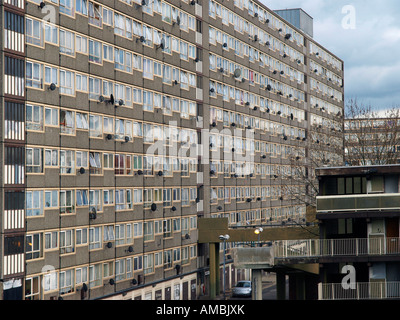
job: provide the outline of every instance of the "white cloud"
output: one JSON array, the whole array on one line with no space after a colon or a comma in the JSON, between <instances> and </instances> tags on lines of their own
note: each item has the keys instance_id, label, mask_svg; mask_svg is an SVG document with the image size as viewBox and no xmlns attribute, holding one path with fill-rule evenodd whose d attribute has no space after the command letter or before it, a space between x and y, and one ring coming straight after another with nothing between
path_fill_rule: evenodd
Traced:
<instances>
[{"instance_id":1,"label":"white cloud","mask_svg":"<svg viewBox=\"0 0 400 320\"><path fill-rule=\"evenodd\" d=\"M327 49L344 61L345 67L345 98L355 98L369 102L378 108L391 107L396 104L400 106L400 61L397 56L400 50L400 2L395 0L374 1L370 0L354 0L350 2L342 0L333 1L321 0L283 0L276 2L269 0L263 1L272 10L288 8L301 8L314 18L314 39ZM352 5L355 9L356 22L355 29L343 29L342 24L343 15L342 8L346 5Z\"/></svg>"}]
</instances>

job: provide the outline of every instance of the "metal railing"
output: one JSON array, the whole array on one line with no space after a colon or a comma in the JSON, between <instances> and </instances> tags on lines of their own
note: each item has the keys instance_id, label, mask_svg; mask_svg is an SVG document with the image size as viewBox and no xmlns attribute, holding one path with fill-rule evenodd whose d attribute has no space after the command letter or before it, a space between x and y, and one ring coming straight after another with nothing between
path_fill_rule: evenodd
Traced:
<instances>
[{"instance_id":1,"label":"metal railing","mask_svg":"<svg viewBox=\"0 0 400 320\"><path fill-rule=\"evenodd\" d=\"M322 196L317 196L317 213L332 212L348 211L371 210L400 210L400 193L380 193L378 194L370 194L348 195Z\"/></svg>"},{"instance_id":2,"label":"metal railing","mask_svg":"<svg viewBox=\"0 0 400 320\"><path fill-rule=\"evenodd\" d=\"M317 239L295 240L288 240L274 241L273 244L275 258L292 258L296 257L301 258L314 258L330 256L355 256L378 255L400 254L400 238L389 238L381 236L376 236L378 237L343 239Z\"/></svg>"},{"instance_id":3,"label":"metal railing","mask_svg":"<svg viewBox=\"0 0 400 320\"><path fill-rule=\"evenodd\" d=\"M376 281L372 280L371 282L361 282L355 283L355 289L345 289L341 283L319 283L318 288L318 300L356 300L379 299L396 299L400 298L400 282L396 282Z\"/></svg>"}]
</instances>

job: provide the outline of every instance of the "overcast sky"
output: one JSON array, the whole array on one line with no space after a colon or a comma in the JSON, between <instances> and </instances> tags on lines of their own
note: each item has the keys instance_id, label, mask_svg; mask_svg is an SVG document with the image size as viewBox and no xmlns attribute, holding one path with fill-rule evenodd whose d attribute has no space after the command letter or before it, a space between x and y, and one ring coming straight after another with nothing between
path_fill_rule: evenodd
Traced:
<instances>
[{"instance_id":1,"label":"overcast sky","mask_svg":"<svg viewBox=\"0 0 400 320\"><path fill-rule=\"evenodd\" d=\"M272 10L291 8L301 8L314 18L314 39L323 46L343 60L345 65L345 99L354 98L365 104L370 104L377 109L384 109L396 106L400 108L400 1L394 0L373 1L369 0L355 0L351 2L340 0L259 0ZM354 10L355 21L351 18L349 10L342 14L343 7L351 5ZM347 28L347 26L354 26L354 28Z\"/></svg>"}]
</instances>

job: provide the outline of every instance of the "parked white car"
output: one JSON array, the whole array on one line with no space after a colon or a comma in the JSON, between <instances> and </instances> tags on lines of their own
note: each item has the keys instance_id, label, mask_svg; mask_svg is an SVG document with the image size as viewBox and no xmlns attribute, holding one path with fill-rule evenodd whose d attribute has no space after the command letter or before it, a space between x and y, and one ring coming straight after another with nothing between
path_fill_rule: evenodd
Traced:
<instances>
[{"instance_id":1,"label":"parked white car","mask_svg":"<svg viewBox=\"0 0 400 320\"><path fill-rule=\"evenodd\" d=\"M233 297L238 296L242 296L251 297L252 293L252 286L251 281L238 281L238 283L233 287L232 291L232 295Z\"/></svg>"}]
</instances>

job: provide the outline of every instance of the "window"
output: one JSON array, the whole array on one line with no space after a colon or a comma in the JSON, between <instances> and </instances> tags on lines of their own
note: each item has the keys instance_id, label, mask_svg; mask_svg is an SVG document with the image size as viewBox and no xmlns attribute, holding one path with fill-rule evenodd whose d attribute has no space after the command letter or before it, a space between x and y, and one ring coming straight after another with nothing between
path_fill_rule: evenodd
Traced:
<instances>
[{"instance_id":1,"label":"window","mask_svg":"<svg viewBox=\"0 0 400 320\"><path fill-rule=\"evenodd\" d=\"M89 11L88 9L89 15L89 23L94 25L98 27L101 27L102 25L102 19L101 10L101 6L92 2L89 2Z\"/></svg>"},{"instance_id":2,"label":"window","mask_svg":"<svg viewBox=\"0 0 400 320\"><path fill-rule=\"evenodd\" d=\"M60 254L69 253L75 252L74 251L74 245L73 234L73 230L62 230L64 231L60 231L60 236L59 234L60 242Z\"/></svg>"},{"instance_id":3,"label":"window","mask_svg":"<svg viewBox=\"0 0 400 320\"><path fill-rule=\"evenodd\" d=\"M150 79L153 79L153 60L147 59L148 58L143 58L143 77Z\"/></svg>"},{"instance_id":4,"label":"window","mask_svg":"<svg viewBox=\"0 0 400 320\"><path fill-rule=\"evenodd\" d=\"M101 285L102 276L101 275L101 265L100 263L98 264L89 266L89 288L92 288Z\"/></svg>"},{"instance_id":5,"label":"window","mask_svg":"<svg viewBox=\"0 0 400 320\"><path fill-rule=\"evenodd\" d=\"M61 190L60 193L60 206L59 204L61 214L66 213L71 213L75 212L75 201L74 197L75 193L74 190Z\"/></svg>"},{"instance_id":6,"label":"window","mask_svg":"<svg viewBox=\"0 0 400 320\"><path fill-rule=\"evenodd\" d=\"M87 5L87 0L76 0L76 12L79 13L84 14L82 15L87 15L88 12L86 11L88 10Z\"/></svg>"},{"instance_id":7,"label":"window","mask_svg":"<svg viewBox=\"0 0 400 320\"><path fill-rule=\"evenodd\" d=\"M152 221L148 221L150 222L144 222L143 226L144 240L145 241L150 241L154 240L154 232L153 228L154 226L154 222Z\"/></svg>"},{"instance_id":8,"label":"window","mask_svg":"<svg viewBox=\"0 0 400 320\"><path fill-rule=\"evenodd\" d=\"M60 113L60 119L61 133L72 134L76 133L75 132L75 120L74 122L75 116L75 112L63 110L61 110Z\"/></svg>"},{"instance_id":9,"label":"window","mask_svg":"<svg viewBox=\"0 0 400 320\"><path fill-rule=\"evenodd\" d=\"M103 190L103 201L104 205L114 204L114 190Z\"/></svg>"},{"instance_id":10,"label":"window","mask_svg":"<svg viewBox=\"0 0 400 320\"><path fill-rule=\"evenodd\" d=\"M102 211L102 205L101 194L101 190L90 190L89 193L89 208L90 212L93 208L97 211Z\"/></svg>"},{"instance_id":11,"label":"window","mask_svg":"<svg viewBox=\"0 0 400 320\"><path fill-rule=\"evenodd\" d=\"M134 189L134 204L141 204L143 202L142 193L142 189Z\"/></svg>"},{"instance_id":12,"label":"window","mask_svg":"<svg viewBox=\"0 0 400 320\"><path fill-rule=\"evenodd\" d=\"M84 229L77 229L76 232L76 244L78 245L82 245L87 244L88 239L87 228L82 228Z\"/></svg>"},{"instance_id":13,"label":"window","mask_svg":"<svg viewBox=\"0 0 400 320\"><path fill-rule=\"evenodd\" d=\"M86 54L87 52L87 37L78 35L76 35L76 51L82 53Z\"/></svg>"},{"instance_id":14,"label":"window","mask_svg":"<svg viewBox=\"0 0 400 320\"><path fill-rule=\"evenodd\" d=\"M45 274L43 277L42 283L44 292L49 291L57 290L57 273L55 272L52 272Z\"/></svg>"},{"instance_id":15,"label":"window","mask_svg":"<svg viewBox=\"0 0 400 320\"><path fill-rule=\"evenodd\" d=\"M74 288L73 269L65 271L60 271L59 276L59 284L60 294L64 294L69 293L74 291Z\"/></svg>"},{"instance_id":16,"label":"window","mask_svg":"<svg viewBox=\"0 0 400 320\"><path fill-rule=\"evenodd\" d=\"M143 233L143 223L141 222L137 222L139 223L134 223L134 237L142 237Z\"/></svg>"},{"instance_id":17,"label":"window","mask_svg":"<svg viewBox=\"0 0 400 320\"><path fill-rule=\"evenodd\" d=\"M108 25L113 26L113 11L105 8L103 8L103 23Z\"/></svg>"},{"instance_id":18,"label":"window","mask_svg":"<svg viewBox=\"0 0 400 320\"><path fill-rule=\"evenodd\" d=\"M26 256L25 254L26 260L27 260L40 258L42 254L41 249L41 243L42 241L40 232L35 234L32 234L26 235L26 252L25 250Z\"/></svg>"},{"instance_id":19,"label":"window","mask_svg":"<svg viewBox=\"0 0 400 320\"><path fill-rule=\"evenodd\" d=\"M60 0L59 7L60 13L64 13L64 14L72 16L74 15L74 0Z\"/></svg>"},{"instance_id":20,"label":"window","mask_svg":"<svg viewBox=\"0 0 400 320\"><path fill-rule=\"evenodd\" d=\"M134 258L134 271L142 270L142 256L137 256L135 257Z\"/></svg>"},{"instance_id":21,"label":"window","mask_svg":"<svg viewBox=\"0 0 400 320\"><path fill-rule=\"evenodd\" d=\"M164 2L162 2L162 20L165 22L170 23L172 22L171 7L170 5Z\"/></svg>"},{"instance_id":22,"label":"window","mask_svg":"<svg viewBox=\"0 0 400 320\"><path fill-rule=\"evenodd\" d=\"M114 226L110 225L112 226L104 226L103 229L103 240L104 242L113 241L115 240L114 231Z\"/></svg>"},{"instance_id":23,"label":"window","mask_svg":"<svg viewBox=\"0 0 400 320\"><path fill-rule=\"evenodd\" d=\"M53 190L51 191L45 191L45 208L54 208L58 207L58 192L57 190Z\"/></svg>"},{"instance_id":24,"label":"window","mask_svg":"<svg viewBox=\"0 0 400 320\"><path fill-rule=\"evenodd\" d=\"M101 57L102 52L101 47L102 47L100 42L93 40L89 40L89 60L90 62L101 63L102 61L102 55Z\"/></svg>"},{"instance_id":25,"label":"window","mask_svg":"<svg viewBox=\"0 0 400 320\"><path fill-rule=\"evenodd\" d=\"M88 206L88 201L87 190L76 190L76 202L77 206Z\"/></svg>"},{"instance_id":26,"label":"window","mask_svg":"<svg viewBox=\"0 0 400 320\"><path fill-rule=\"evenodd\" d=\"M87 85L88 79L86 75L76 74L76 90L78 91L87 92L88 88Z\"/></svg>"},{"instance_id":27,"label":"window","mask_svg":"<svg viewBox=\"0 0 400 320\"><path fill-rule=\"evenodd\" d=\"M60 92L61 94L74 95L75 90L74 89L74 81L75 75L73 72L64 70L60 70Z\"/></svg>"},{"instance_id":28,"label":"window","mask_svg":"<svg viewBox=\"0 0 400 320\"><path fill-rule=\"evenodd\" d=\"M89 153L89 157L90 173L93 174L101 174L101 153L97 152L91 152Z\"/></svg>"},{"instance_id":29,"label":"window","mask_svg":"<svg viewBox=\"0 0 400 320\"><path fill-rule=\"evenodd\" d=\"M31 130L43 131L43 106L29 105L27 103L26 108L26 129Z\"/></svg>"},{"instance_id":30,"label":"window","mask_svg":"<svg viewBox=\"0 0 400 320\"><path fill-rule=\"evenodd\" d=\"M56 231L52 231L54 232L49 232L45 233L45 248L46 250L59 248L58 247L58 232Z\"/></svg>"},{"instance_id":31,"label":"window","mask_svg":"<svg viewBox=\"0 0 400 320\"><path fill-rule=\"evenodd\" d=\"M60 29L60 52L69 55L74 55L74 33L70 32L69 31Z\"/></svg>"},{"instance_id":32,"label":"window","mask_svg":"<svg viewBox=\"0 0 400 320\"><path fill-rule=\"evenodd\" d=\"M74 165L75 161L74 156L74 151L68 150L60 150L60 173L63 174L75 174L74 169Z\"/></svg>"},{"instance_id":33,"label":"window","mask_svg":"<svg viewBox=\"0 0 400 320\"><path fill-rule=\"evenodd\" d=\"M114 61L113 54L113 47L109 45L103 44L103 59L109 61Z\"/></svg>"},{"instance_id":34,"label":"window","mask_svg":"<svg viewBox=\"0 0 400 320\"><path fill-rule=\"evenodd\" d=\"M88 129L88 115L86 114L77 112L76 115L76 125L77 129L89 130Z\"/></svg>"},{"instance_id":35,"label":"window","mask_svg":"<svg viewBox=\"0 0 400 320\"><path fill-rule=\"evenodd\" d=\"M154 255L152 254L148 254L143 256L143 270L144 274L148 274L154 272Z\"/></svg>"},{"instance_id":36,"label":"window","mask_svg":"<svg viewBox=\"0 0 400 320\"><path fill-rule=\"evenodd\" d=\"M126 261L125 259L115 260L115 277L116 281L122 280L125 279L126 275L126 267L125 263Z\"/></svg>"},{"instance_id":37,"label":"window","mask_svg":"<svg viewBox=\"0 0 400 320\"><path fill-rule=\"evenodd\" d=\"M101 87L101 83L100 79L89 77L89 99L98 100L100 96Z\"/></svg>"},{"instance_id":38,"label":"window","mask_svg":"<svg viewBox=\"0 0 400 320\"><path fill-rule=\"evenodd\" d=\"M26 64L26 75L25 73L26 79L26 85L27 87L40 88L40 90L43 86L43 65L36 63L27 61Z\"/></svg>"},{"instance_id":39,"label":"window","mask_svg":"<svg viewBox=\"0 0 400 320\"><path fill-rule=\"evenodd\" d=\"M76 151L76 167L78 168L82 168L80 167L86 168L88 167L87 163L88 157L88 152L86 151Z\"/></svg>"},{"instance_id":40,"label":"window","mask_svg":"<svg viewBox=\"0 0 400 320\"><path fill-rule=\"evenodd\" d=\"M163 65L163 82L166 83L171 84L172 79L171 74L171 67L167 65Z\"/></svg>"},{"instance_id":41,"label":"window","mask_svg":"<svg viewBox=\"0 0 400 320\"><path fill-rule=\"evenodd\" d=\"M103 132L102 127L102 116L98 115L90 115L89 118L89 136L92 137L102 137Z\"/></svg>"},{"instance_id":42,"label":"window","mask_svg":"<svg viewBox=\"0 0 400 320\"><path fill-rule=\"evenodd\" d=\"M83 267L81 268L77 268L76 270L76 274L75 278L76 280L76 284L86 283L88 279L88 269L87 267Z\"/></svg>"},{"instance_id":43,"label":"window","mask_svg":"<svg viewBox=\"0 0 400 320\"><path fill-rule=\"evenodd\" d=\"M26 42L32 44L40 46L43 46L43 30L41 21L37 20L33 20L29 18L26 18L25 26L26 28L25 32L26 38Z\"/></svg>"},{"instance_id":44,"label":"window","mask_svg":"<svg viewBox=\"0 0 400 320\"><path fill-rule=\"evenodd\" d=\"M101 227L93 227L89 228L89 249L96 249L101 247Z\"/></svg>"},{"instance_id":45,"label":"window","mask_svg":"<svg viewBox=\"0 0 400 320\"><path fill-rule=\"evenodd\" d=\"M26 216L28 217L39 216L43 215L43 191L26 191Z\"/></svg>"},{"instance_id":46,"label":"window","mask_svg":"<svg viewBox=\"0 0 400 320\"><path fill-rule=\"evenodd\" d=\"M39 148L26 148L26 172L29 173L43 173L43 149Z\"/></svg>"},{"instance_id":47,"label":"window","mask_svg":"<svg viewBox=\"0 0 400 320\"><path fill-rule=\"evenodd\" d=\"M143 91L143 109L144 111L148 111L153 112L153 92L147 91Z\"/></svg>"},{"instance_id":48,"label":"window","mask_svg":"<svg viewBox=\"0 0 400 320\"><path fill-rule=\"evenodd\" d=\"M45 109L45 125L52 126L58 126L58 109L47 107Z\"/></svg>"}]
</instances>

